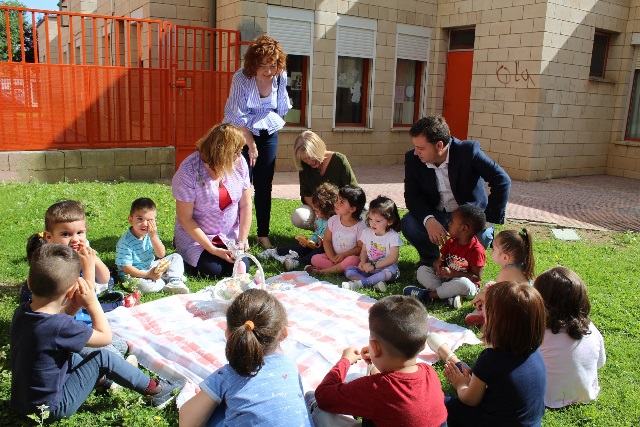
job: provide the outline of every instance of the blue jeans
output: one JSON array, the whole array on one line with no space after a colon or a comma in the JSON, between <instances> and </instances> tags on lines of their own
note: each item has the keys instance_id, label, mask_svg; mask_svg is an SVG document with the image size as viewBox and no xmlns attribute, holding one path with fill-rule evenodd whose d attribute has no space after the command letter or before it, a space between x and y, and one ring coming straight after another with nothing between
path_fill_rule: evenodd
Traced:
<instances>
[{"instance_id":1,"label":"blue jeans","mask_svg":"<svg viewBox=\"0 0 640 427\"><path fill-rule=\"evenodd\" d=\"M98 380L104 376L118 384L144 395L150 382L150 377L118 356L106 350L97 350L83 358L77 354L72 354L72 366L67 379L61 391L62 398L57 408L50 408L50 419L56 420L73 415L90 394L97 384Z\"/></svg>"},{"instance_id":2,"label":"blue jeans","mask_svg":"<svg viewBox=\"0 0 640 427\"><path fill-rule=\"evenodd\" d=\"M266 130L262 130L259 136L254 135L254 139L258 152L258 157L254 166L249 168L250 179L254 187L255 192L254 197L254 203L256 212L257 232L257 237L268 237L270 223L272 185L275 169L276 157L278 145L278 131L270 135ZM248 146L244 145L243 154L248 165L250 164L248 154Z\"/></svg>"},{"instance_id":3,"label":"blue jeans","mask_svg":"<svg viewBox=\"0 0 640 427\"><path fill-rule=\"evenodd\" d=\"M410 211L401 219L402 232L406 238L417 250L420 257L420 261L430 266L440 257L439 247L431 242L427 230L423 223L423 218L417 219ZM476 236L484 247L487 248L491 245L494 234L494 227L490 227L480 231ZM451 217L451 213L433 211L433 216L447 229Z\"/></svg>"}]
</instances>

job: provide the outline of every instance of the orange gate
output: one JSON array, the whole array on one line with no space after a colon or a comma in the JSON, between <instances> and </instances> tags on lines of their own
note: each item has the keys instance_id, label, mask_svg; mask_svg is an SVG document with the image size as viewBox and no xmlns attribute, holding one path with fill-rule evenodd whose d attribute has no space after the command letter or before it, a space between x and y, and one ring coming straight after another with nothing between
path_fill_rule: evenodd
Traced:
<instances>
[{"instance_id":1,"label":"orange gate","mask_svg":"<svg viewBox=\"0 0 640 427\"><path fill-rule=\"evenodd\" d=\"M224 105L232 75L240 63L240 36L238 31L178 26L163 21L0 6L0 18L5 24L3 32L0 27L0 40L6 40L8 56L0 64L0 151L62 149L148 147L176 145L177 164L193 150L195 141L211 126L222 119ZM37 24L30 30L30 21Z\"/></svg>"}]
</instances>

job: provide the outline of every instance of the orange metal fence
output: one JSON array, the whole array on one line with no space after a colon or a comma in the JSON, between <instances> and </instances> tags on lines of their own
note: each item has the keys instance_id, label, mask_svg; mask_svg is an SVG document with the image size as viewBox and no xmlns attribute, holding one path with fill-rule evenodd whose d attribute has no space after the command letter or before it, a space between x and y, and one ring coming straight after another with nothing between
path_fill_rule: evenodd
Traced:
<instances>
[{"instance_id":1,"label":"orange metal fence","mask_svg":"<svg viewBox=\"0 0 640 427\"><path fill-rule=\"evenodd\" d=\"M8 56L0 65L0 150L28 150L160 146L175 145L179 151L193 150L194 142L211 126L222 119L222 113L232 75L240 64L240 37L238 31L179 26L163 21L0 6L0 18L5 24L4 33L0 28L0 41L6 41ZM36 23L32 29L32 43L29 42L29 17L31 23Z\"/></svg>"}]
</instances>

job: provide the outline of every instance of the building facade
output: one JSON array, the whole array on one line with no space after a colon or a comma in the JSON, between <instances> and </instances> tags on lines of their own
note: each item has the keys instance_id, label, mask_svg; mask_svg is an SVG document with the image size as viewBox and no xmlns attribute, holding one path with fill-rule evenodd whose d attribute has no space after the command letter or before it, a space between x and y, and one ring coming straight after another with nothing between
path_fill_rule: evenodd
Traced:
<instances>
[{"instance_id":1,"label":"building facade","mask_svg":"<svg viewBox=\"0 0 640 427\"><path fill-rule=\"evenodd\" d=\"M63 1L70 11L166 20L182 25L203 26L240 30L244 41L266 33L280 40L289 56L288 69L293 109L286 118L289 123L280 135L278 170L292 170L292 144L301 130L312 129L333 149L346 154L353 165L384 166L403 162L403 153L412 146L408 128L420 116L442 113L450 124L454 137L479 140L487 154L503 166L514 180L537 180L578 175L609 174L640 179L640 87L640 0L400 0L393 2L378 0L347 1L343 0L115 0L108 2Z\"/></svg>"}]
</instances>

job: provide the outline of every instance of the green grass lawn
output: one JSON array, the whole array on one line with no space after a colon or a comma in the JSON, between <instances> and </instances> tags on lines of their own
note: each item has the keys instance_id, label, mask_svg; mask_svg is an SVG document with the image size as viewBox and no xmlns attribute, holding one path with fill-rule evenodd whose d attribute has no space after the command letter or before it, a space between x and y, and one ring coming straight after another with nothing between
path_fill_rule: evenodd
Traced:
<instances>
[{"instance_id":1,"label":"green grass lawn","mask_svg":"<svg viewBox=\"0 0 640 427\"><path fill-rule=\"evenodd\" d=\"M636 364L640 342L640 285L640 235L633 233L609 233L577 231L584 238L576 242L563 242L550 237L549 227L529 227L534 236L536 272L561 264L575 270L588 285L592 308L591 318L604 336L608 363L599 371L601 390L598 401L587 405L576 405L560 410L547 410L543 420L543 426L636 426L640 424L640 404L637 399L640 376ZM35 425L32 420L17 417L9 408L11 377L9 355L9 329L13 312L17 304L19 287L27 275L28 267L25 257L25 244L28 236L43 229L45 210L53 203L66 198L83 201L86 209L89 241L109 267L114 267L115 245L128 226L127 217L131 201L138 197L152 197L158 206L158 230L166 246L170 246L175 215L170 187L159 184L131 183L108 184L102 183L59 184L0 184L3 202L0 206L0 260L0 400L0 425ZM173 405L159 412L144 405L136 393L126 391L102 397L92 394L74 417L52 424L56 426L106 426L173 426L178 424L177 409ZM299 201L273 200L272 227L272 242L277 245L292 244L297 230L290 225L289 216ZM389 287L387 294L400 294L403 287L414 283L414 263L419 259L413 246L401 247L401 278ZM463 325L465 315L473 309L467 300L461 310L455 311L445 304L438 303L426 304L431 314L445 321ZM456 353L472 366L482 348L478 346L464 346ZM282 266L274 261L267 261L263 265L267 277L282 273ZM495 279L498 267L489 261L482 282ZM192 277L188 284L194 292L212 283ZM454 393L442 375L442 362L434 366L441 376L445 393ZM158 293L143 296L143 302L164 297ZM327 276L325 280L338 284L343 280L338 276ZM376 298L383 296L373 291L362 291ZM251 229L250 242L255 241L255 228ZM508 227L521 228L520 224L511 223Z\"/></svg>"}]
</instances>

